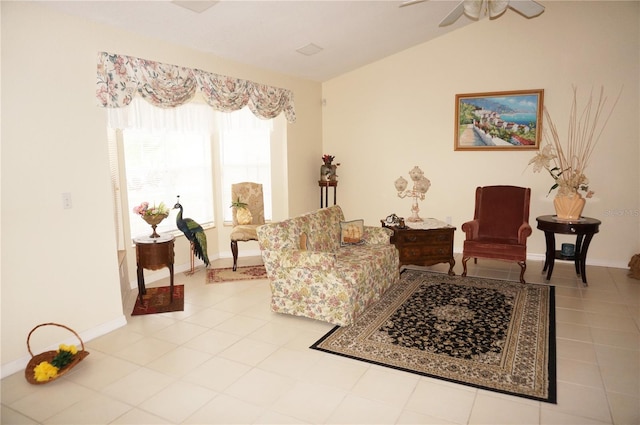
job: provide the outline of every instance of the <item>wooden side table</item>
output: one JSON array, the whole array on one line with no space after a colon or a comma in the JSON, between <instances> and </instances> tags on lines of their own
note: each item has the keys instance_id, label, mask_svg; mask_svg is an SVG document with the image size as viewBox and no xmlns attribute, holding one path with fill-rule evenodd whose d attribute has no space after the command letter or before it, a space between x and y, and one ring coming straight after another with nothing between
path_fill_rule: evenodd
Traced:
<instances>
[{"instance_id":1,"label":"wooden side table","mask_svg":"<svg viewBox=\"0 0 640 425\"><path fill-rule=\"evenodd\" d=\"M409 227L401 228L397 226L389 226L385 224L384 220L381 220L383 226L392 229L394 234L391 238L391 243L393 243L399 251L400 265L413 265L428 266L440 263L449 263L450 266L448 274L452 276L456 274L453 271L455 260L453 254L453 250L454 232L456 228L438 220L429 219L425 219L427 225L423 227L418 224L412 224L413 227Z\"/></svg>"},{"instance_id":2,"label":"wooden side table","mask_svg":"<svg viewBox=\"0 0 640 425\"><path fill-rule=\"evenodd\" d=\"M138 282L139 298L142 303L142 298L146 293L143 270L145 269L152 270L157 270L165 267L169 267L170 277L170 302L173 302L174 282L174 236L167 234L162 234L157 238L152 238L147 236L134 238L133 240L136 246L137 278Z\"/></svg>"},{"instance_id":3,"label":"wooden side table","mask_svg":"<svg viewBox=\"0 0 640 425\"><path fill-rule=\"evenodd\" d=\"M328 200L329 192L329 188L332 187L333 189L333 203L335 206L336 202L337 194L336 196L338 182L337 180L331 181L327 181L319 180L318 182L320 189L320 208L329 207L329 198ZM322 202L324 197L324 203Z\"/></svg>"},{"instance_id":4,"label":"wooden side table","mask_svg":"<svg viewBox=\"0 0 640 425\"><path fill-rule=\"evenodd\" d=\"M543 272L548 270L546 279L550 280L556 259L570 261L574 261L576 274L582 277L583 284L587 287L586 266L587 251L594 234L599 232L599 226L602 222L597 219L586 217L573 221L558 220L555 216L550 215L536 217L538 223L537 228L541 230L545 233L546 246L545 263L543 268ZM576 235L575 253L573 257L563 256L561 252L556 250L555 245L555 233L562 234Z\"/></svg>"}]
</instances>

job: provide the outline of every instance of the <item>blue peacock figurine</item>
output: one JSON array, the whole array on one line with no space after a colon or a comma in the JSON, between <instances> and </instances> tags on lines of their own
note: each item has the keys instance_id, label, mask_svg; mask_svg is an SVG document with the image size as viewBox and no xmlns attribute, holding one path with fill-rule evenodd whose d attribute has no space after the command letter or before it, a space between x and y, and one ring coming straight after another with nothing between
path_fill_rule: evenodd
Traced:
<instances>
[{"instance_id":1,"label":"blue peacock figurine","mask_svg":"<svg viewBox=\"0 0 640 425\"><path fill-rule=\"evenodd\" d=\"M187 239L190 241L192 258L191 265L191 272L193 272L194 266L193 255L194 255L203 261L206 267L210 267L210 263L207 252L207 244L206 235L201 225L192 219L190 218L183 218L183 207L179 201L180 196L178 194L176 204L174 205L174 209L179 209L179 212L176 218L176 223L179 230L183 232Z\"/></svg>"}]
</instances>

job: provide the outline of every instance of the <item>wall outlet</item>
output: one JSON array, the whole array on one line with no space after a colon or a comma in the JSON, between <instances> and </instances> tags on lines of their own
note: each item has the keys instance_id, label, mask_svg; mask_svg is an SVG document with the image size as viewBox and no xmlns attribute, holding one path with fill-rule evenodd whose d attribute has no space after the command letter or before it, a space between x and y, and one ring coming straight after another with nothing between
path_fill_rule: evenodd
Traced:
<instances>
[{"instance_id":1,"label":"wall outlet","mask_svg":"<svg viewBox=\"0 0 640 425\"><path fill-rule=\"evenodd\" d=\"M66 192L62 193L62 200L63 208L66 209L70 209L72 208L72 204L71 193L69 192Z\"/></svg>"}]
</instances>

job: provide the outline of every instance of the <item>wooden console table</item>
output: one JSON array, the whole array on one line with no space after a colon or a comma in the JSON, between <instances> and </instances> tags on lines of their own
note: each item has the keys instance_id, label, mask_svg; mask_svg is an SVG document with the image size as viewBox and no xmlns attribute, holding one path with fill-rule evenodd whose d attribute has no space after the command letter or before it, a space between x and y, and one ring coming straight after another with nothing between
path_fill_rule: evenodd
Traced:
<instances>
[{"instance_id":1,"label":"wooden console table","mask_svg":"<svg viewBox=\"0 0 640 425\"><path fill-rule=\"evenodd\" d=\"M381 219L382 225L393 230L394 234L391 238L391 243L393 243L399 251L400 265L413 265L428 266L440 263L450 263L448 274L452 276L456 274L453 271L455 260L453 254L453 249L454 233L456 228L434 219L425 219L425 223L408 223L411 225L404 228L396 226L389 226Z\"/></svg>"},{"instance_id":2,"label":"wooden console table","mask_svg":"<svg viewBox=\"0 0 640 425\"><path fill-rule=\"evenodd\" d=\"M595 233L599 233L599 227L601 221L593 218L583 217L579 220L571 221L559 220L552 215L547 215L536 217L538 223L537 228L545 232L546 248L545 260L543 272L548 270L546 279L550 281L556 259L568 261L574 261L576 274L581 277L584 285L587 286L586 269L586 262L588 247ZM561 252L555 249L555 233L562 234L576 235L575 253L573 257L563 256Z\"/></svg>"},{"instance_id":3,"label":"wooden console table","mask_svg":"<svg viewBox=\"0 0 640 425\"><path fill-rule=\"evenodd\" d=\"M174 236L169 234L161 234L159 238L143 237L139 237L132 239L136 246L137 276L140 303L141 302L146 292L143 269L153 270L157 270L165 267L169 267L170 277L170 302L173 302L174 282Z\"/></svg>"}]
</instances>

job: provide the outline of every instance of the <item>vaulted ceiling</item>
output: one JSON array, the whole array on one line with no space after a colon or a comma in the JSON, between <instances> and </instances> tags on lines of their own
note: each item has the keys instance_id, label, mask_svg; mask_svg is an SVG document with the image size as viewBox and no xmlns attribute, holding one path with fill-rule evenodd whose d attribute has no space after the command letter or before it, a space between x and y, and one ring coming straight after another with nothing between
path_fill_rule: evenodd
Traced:
<instances>
[{"instance_id":1,"label":"vaulted ceiling","mask_svg":"<svg viewBox=\"0 0 640 425\"><path fill-rule=\"evenodd\" d=\"M439 23L460 1L430 0L401 8L401 0L358 0L342 1L318 0L279 1L273 0L254 1L232 0L210 1L189 1L149 0L142 1L47 1L42 4L60 11L157 39L211 53L217 56L294 76L321 82L424 42L474 22L464 15L451 26L439 27ZM313 50L315 45L322 50L310 55L296 51L302 48ZM205 10L196 12L192 8Z\"/></svg>"}]
</instances>

